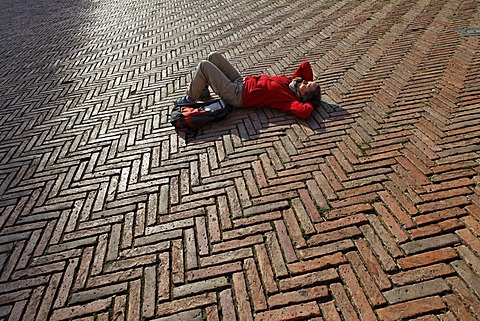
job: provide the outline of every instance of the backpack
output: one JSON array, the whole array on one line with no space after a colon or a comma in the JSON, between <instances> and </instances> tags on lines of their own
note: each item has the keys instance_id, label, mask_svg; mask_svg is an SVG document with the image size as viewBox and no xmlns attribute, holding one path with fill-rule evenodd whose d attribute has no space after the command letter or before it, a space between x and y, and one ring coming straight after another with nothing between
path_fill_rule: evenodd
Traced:
<instances>
[{"instance_id":1,"label":"backpack","mask_svg":"<svg viewBox=\"0 0 480 321\"><path fill-rule=\"evenodd\" d=\"M177 132L182 132L186 133L188 138L194 138L197 134L199 128L206 125L223 119L232 111L232 107L223 100L219 98L203 102L186 103L181 105L175 104L170 115L170 122L175 128Z\"/></svg>"}]
</instances>

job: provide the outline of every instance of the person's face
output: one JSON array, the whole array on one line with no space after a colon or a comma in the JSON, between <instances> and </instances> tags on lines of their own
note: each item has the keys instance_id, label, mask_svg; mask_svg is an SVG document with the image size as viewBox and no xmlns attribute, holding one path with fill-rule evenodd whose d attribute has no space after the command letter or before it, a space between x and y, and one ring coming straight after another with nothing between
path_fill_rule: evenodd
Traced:
<instances>
[{"instance_id":1,"label":"person's face","mask_svg":"<svg viewBox=\"0 0 480 321\"><path fill-rule=\"evenodd\" d=\"M314 91L315 91L318 85L317 84L315 81L305 81L305 80L299 85L298 90L302 98L303 97L309 92Z\"/></svg>"}]
</instances>

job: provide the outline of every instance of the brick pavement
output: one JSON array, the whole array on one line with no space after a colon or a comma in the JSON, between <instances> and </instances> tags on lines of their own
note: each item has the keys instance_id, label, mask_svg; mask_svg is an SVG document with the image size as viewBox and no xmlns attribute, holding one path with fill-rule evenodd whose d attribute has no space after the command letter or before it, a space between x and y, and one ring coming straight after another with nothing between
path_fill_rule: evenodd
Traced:
<instances>
[{"instance_id":1,"label":"brick pavement","mask_svg":"<svg viewBox=\"0 0 480 321\"><path fill-rule=\"evenodd\" d=\"M473 0L387 0L254 1L85 1L1 1L0 7L0 320L476 320L480 314L480 125L480 37L463 35L457 31L480 26L480 3ZM183 95L197 61L214 49L225 53L243 73L290 74L301 60L309 59L326 95L325 102L306 122L270 109L237 110L223 122L206 128L191 143L176 135L167 121L171 102Z\"/></svg>"}]
</instances>

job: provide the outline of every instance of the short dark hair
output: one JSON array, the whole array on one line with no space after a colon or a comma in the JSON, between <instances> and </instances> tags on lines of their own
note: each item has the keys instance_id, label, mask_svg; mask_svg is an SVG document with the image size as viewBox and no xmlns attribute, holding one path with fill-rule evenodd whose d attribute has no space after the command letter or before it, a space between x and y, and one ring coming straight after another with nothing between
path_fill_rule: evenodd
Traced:
<instances>
[{"instance_id":1,"label":"short dark hair","mask_svg":"<svg viewBox=\"0 0 480 321\"><path fill-rule=\"evenodd\" d=\"M316 89L308 92L305 95L302 99L303 102L310 101L318 101L318 103L321 99L321 89L319 84L317 82L317 86Z\"/></svg>"}]
</instances>

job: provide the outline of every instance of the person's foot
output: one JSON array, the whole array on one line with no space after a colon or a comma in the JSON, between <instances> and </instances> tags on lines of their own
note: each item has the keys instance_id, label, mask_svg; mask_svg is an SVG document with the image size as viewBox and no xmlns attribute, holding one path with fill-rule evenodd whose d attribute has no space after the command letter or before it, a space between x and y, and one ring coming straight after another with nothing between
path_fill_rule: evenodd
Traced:
<instances>
[{"instance_id":1,"label":"person's foot","mask_svg":"<svg viewBox=\"0 0 480 321\"><path fill-rule=\"evenodd\" d=\"M185 105L189 103L194 103L195 101L189 97L187 96L185 96L183 97L179 99L178 98L177 105Z\"/></svg>"}]
</instances>

